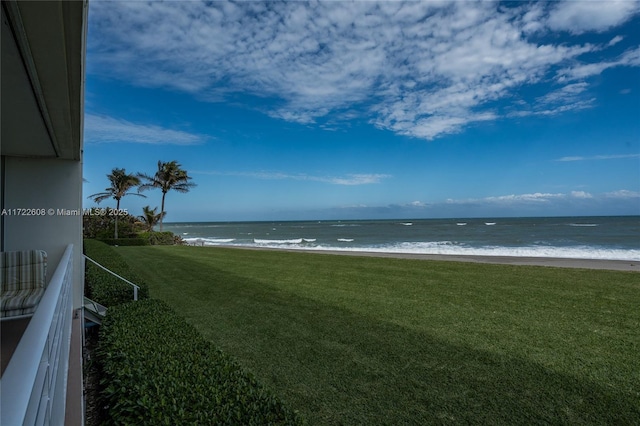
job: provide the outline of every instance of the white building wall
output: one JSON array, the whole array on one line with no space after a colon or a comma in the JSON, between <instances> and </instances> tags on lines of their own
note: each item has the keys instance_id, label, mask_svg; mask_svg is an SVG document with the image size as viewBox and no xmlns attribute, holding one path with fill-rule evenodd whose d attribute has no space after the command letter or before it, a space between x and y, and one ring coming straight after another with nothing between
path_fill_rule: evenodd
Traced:
<instances>
[{"instance_id":1,"label":"white building wall","mask_svg":"<svg viewBox=\"0 0 640 426\"><path fill-rule=\"evenodd\" d=\"M4 208L4 200L3 196L4 192L4 183L3 185L4 179L4 156L0 156L0 208ZM4 227L4 216L0 216L0 250L4 250L4 241L3 237ZM2 146L1 145L2 142L0 137L0 151Z\"/></svg>"},{"instance_id":2,"label":"white building wall","mask_svg":"<svg viewBox=\"0 0 640 426\"><path fill-rule=\"evenodd\" d=\"M5 157L4 172L4 209L44 209L44 215L16 215L6 212L4 218L4 251L36 249L46 250L48 257L47 280L51 277L68 244L74 244L73 307L81 308L83 299L84 276L82 250L82 163L78 161L51 159ZM81 214L71 215L67 214L75 211Z\"/></svg>"}]
</instances>

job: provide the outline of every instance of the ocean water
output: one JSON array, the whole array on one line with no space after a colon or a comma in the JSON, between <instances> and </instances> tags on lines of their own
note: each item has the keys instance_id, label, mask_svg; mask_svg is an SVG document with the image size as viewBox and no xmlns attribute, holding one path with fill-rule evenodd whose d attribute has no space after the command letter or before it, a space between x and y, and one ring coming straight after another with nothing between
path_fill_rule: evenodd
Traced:
<instances>
[{"instance_id":1,"label":"ocean water","mask_svg":"<svg viewBox=\"0 0 640 426\"><path fill-rule=\"evenodd\" d=\"M241 246L313 250L359 251L395 253L544 257L591 259L640 260L640 216L620 217L584 217L449 219L331 221L249 222L166 223L164 229L179 235L190 244L212 246Z\"/></svg>"}]
</instances>

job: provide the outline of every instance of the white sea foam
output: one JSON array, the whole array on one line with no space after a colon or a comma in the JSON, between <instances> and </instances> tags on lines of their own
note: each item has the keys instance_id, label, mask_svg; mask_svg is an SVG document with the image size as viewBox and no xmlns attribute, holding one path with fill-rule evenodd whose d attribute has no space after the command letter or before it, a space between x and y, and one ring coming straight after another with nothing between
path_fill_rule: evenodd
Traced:
<instances>
[{"instance_id":1,"label":"white sea foam","mask_svg":"<svg viewBox=\"0 0 640 426\"><path fill-rule=\"evenodd\" d=\"M456 224L456 225L461 226L465 226L468 224L465 222L459 222L457 223Z\"/></svg>"},{"instance_id":2,"label":"white sea foam","mask_svg":"<svg viewBox=\"0 0 640 426\"><path fill-rule=\"evenodd\" d=\"M496 222L485 222L485 225L490 226L496 225Z\"/></svg>"},{"instance_id":3,"label":"white sea foam","mask_svg":"<svg viewBox=\"0 0 640 426\"><path fill-rule=\"evenodd\" d=\"M224 225L219 224L201 223L189 223L187 224L165 224L165 227L174 228L207 228L214 228L226 226Z\"/></svg>"},{"instance_id":4,"label":"white sea foam","mask_svg":"<svg viewBox=\"0 0 640 426\"><path fill-rule=\"evenodd\" d=\"M400 225L407 226L411 226L414 224L411 222L406 222L404 223L400 223Z\"/></svg>"},{"instance_id":5,"label":"white sea foam","mask_svg":"<svg viewBox=\"0 0 640 426\"><path fill-rule=\"evenodd\" d=\"M217 245L233 243L236 240L232 238L227 239L221 238L185 238L184 240L190 245Z\"/></svg>"},{"instance_id":6,"label":"white sea foam","mask_svg":"<svg viewBox=\"0 0 640 426\"><path fill-rule=\"evenodd\" d=\"M599 225L597 224L591 224L593 223L586 224L574 223L570 223L569 226L576 227L596 227Z\"/></svg>"},{"instance_id":7,"label":"white sea foam","mask_svg":"<svg viewBox=\"0 0 640 426\"><path fill-rule=\"evenodd\" d=\"M351 238L338 238L335 244L318 244L316 239L299 238L293 239L264 239L242 240L219 238L185 238L187 244L208 246L225 245L249 246L273 248L280 248L284 247L302 250L342 251L417 254L494 256L567 258L572 259L590 259L640 261L640 249L624 249L606 248L580 245L560 247L556 246L540 245L512 247L502 246L487 246L475 247L451 241L415 242L405 242L371 246L361 246L352 244L355 240Z\"/></svg>"},{"instance_id":8,"label":"white sea foam","mask_svg":"<svg viewBox=\"0 0 640 426\"><path fill-rule=\"evenodd\" d=\"M513 247L495 246L473 247L462 245L449 241L442 241L438 242L407 242L390 245L371 247L363 247L325 246L314 248L320 250L351 251L412 254L464 255L485 256L497 256L555 258L584 259L619 260L640 261L640 250L628 250L582 246L559 247L543 246L533 246Z\"/></svg>"},{"instance_id":9,"label":"white sea foam","mask_svg":"<svg viewBox=\"0 0 640 426\"><path fill-rule=\"evenodd\" d=\"M254 244L266 245L275 244L273 245L292 244L301 244L303 240L304 239L300 238L298 239L292 239L278 240L258 239L254 239Z\"/></svg>"}]
</instances>

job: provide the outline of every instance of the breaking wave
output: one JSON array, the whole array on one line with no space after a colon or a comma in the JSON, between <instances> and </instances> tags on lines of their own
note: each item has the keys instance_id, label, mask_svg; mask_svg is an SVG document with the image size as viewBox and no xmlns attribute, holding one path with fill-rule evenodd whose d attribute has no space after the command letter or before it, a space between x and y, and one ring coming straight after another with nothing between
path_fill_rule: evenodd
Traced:
<instances>
[{"instance_id":1,"label":"breaking wave","mask_svg":"<svg viewBox=\"0 0 640 426\"><path fill-rule=\"evenodd\" d=\"M495 246L473 247L449 241L439 242L406 242L389 245L365 247L323 246L313 248L319 250L333 250L337 251L370 252L409 254L463 255L484 256L533 257L548 258L586 259L603 260L619 260L640 261L640 250L630 250L584 246L557 247L543 246L531 246L513 247Z\"/></svg>"},{"instance_id":2,"label":"breaking wave","mask_svg":"<svg viewBox=\"0 0 640 426\"><path fill-rule=\"evenodd\" d=\"M236 240L233 238L226 239L218 238L185 238L184 240L190 245L217 245L230 244Z\"/></svg>"},{"instance_id":3,"label":"breaking wave","mask_svg":"<svg viewBox=\"0 0 640 426\"><path fill-rule=\"evenodd\" d=\"M303 241L302 237L297 239L288 239L280 240L258 239L254 239L254 243L256 244L263 245L276 244L274 245L293 244L301 244Z\"/></svg>"}]
</instances>

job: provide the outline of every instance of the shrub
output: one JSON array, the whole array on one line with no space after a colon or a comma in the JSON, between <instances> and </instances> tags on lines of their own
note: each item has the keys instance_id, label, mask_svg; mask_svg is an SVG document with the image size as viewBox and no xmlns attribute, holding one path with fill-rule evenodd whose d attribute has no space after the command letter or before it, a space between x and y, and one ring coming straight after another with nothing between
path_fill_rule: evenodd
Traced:
<instances>
[{"instance_id":1,"label":"shrub","mask_svg":"<svg viewBox=\"0 0 640 426\"><path fill-rule=\"evenodd\" d=\"M116 239L112 238L103 238L99 239L106 244L112 246L142 246L149 245L149 241L144 238L120 238Z\"/></svg>"},{"instance_id":2,"label":"shrub","mask_svg":"<svg viewBox=\"0 0 640 426\"><path fill-rule=\"evenodd\" d=\"M110 307L133 300L134 290L132 286L103 270L89 261L86 261L85 280L85 293L88 297L105 306ZM148 286L138 277L131 271L128 265L114 249L103 242L95 240L91 240L85 239L84 244L85 254L108 269L139 286L138 295L139 301L148 297Z\"/></svg>"},{"instance_id":3,"label":"shrub","mask_svg":"<svg viewBox=\"0 0 640 426\"><path fill-rule=\"evenodd\" d=\"M153 245L174 245L175 241L174 234L168 230L163 232L142 232L138 234L138 237L147 241L148 244Z\"/></svg>"},{"instance_id":4,"label":"shrub","mask_svg":"<svg viewBox=\"0 0 640 426\"><path fill-rule=\"evenodd\" d=\"M105 408L106 424L134 424L138 425L219 424L249 425L276 424L300 424L301 420L295 412L291 410L258 383L252 375L243 371L239 365L208 342L190 325L163 302L150 299L143 301L127 303L111 309L101 327L96 359L102 371L102 404Z\"/></svg>"},{"instance_id":5,"label":"shrub","mask_svg":"<svg viewBox=\"0 0 640 426\"><path fill-rule=\"evenodd\" d=\"M98 237L99 240L109 245L116 246L134 246L157 245L179 245L183 244L182 238L173 234L172 232L168 231L162 232L140 232L133 237L119 238L117 239L105 237Z\"/></svg>"},{"instance_id":6,"label":"shrub","mask_svg":"<svg viewBox=\"0 0 640 426\"><path fill-rule=\"evenodd\" d=\"M95 207L86 210L83 216L83 238L114 238L115 218L112 214L113 209L108 207L103 209ZM137 232L141 228L138 219L132 215L125 215L118 218L118 236L121 238L128 238L135 237Z\"/></svg>"},{"instance_id":7,"label":"shrub","mask_svg":"<svg viewBox=\"0 0 640 426\"><path fill-rule=\"evenodd\" d=\"M174 234L174 245L186 245L187 243L181 236L177 235Z\"/></svg>"}]
</instances>

